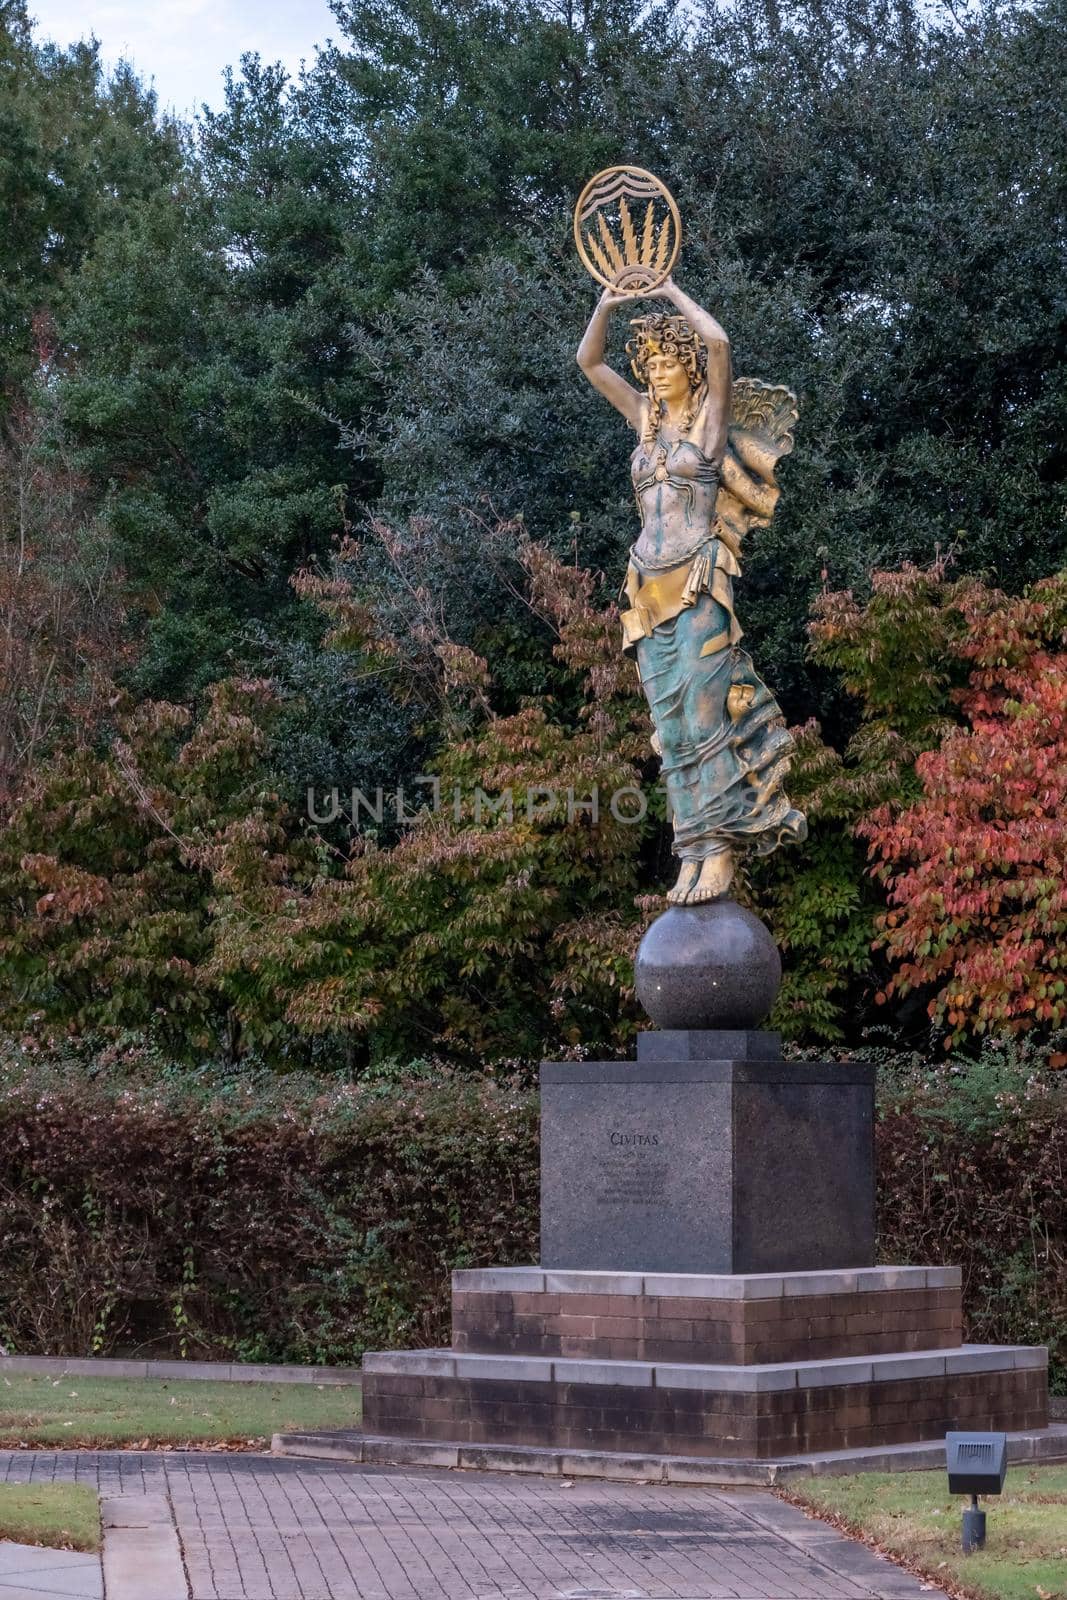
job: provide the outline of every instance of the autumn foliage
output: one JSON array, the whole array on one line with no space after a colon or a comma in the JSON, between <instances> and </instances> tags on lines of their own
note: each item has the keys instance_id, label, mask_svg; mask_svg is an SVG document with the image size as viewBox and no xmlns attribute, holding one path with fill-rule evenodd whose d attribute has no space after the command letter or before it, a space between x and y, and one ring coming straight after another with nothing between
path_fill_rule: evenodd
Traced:
<instances>
[{"instance_id":1,"label":"autumn foliage","mask_svg":"<svg viewBox=\"0 0 1067 1600\"><path fill-rule=\"evenodd\" d=\"M78 1036L139 1030L185 1060L217 1051L232 1061L253 1051L276 1064L307 1063L320 1048L351 1067L383 1053L443 1049L465 1060L534 1056L545 1047L623 1043L633 1028L632 959L647 906L640 893L643 857L654 823L628 820L640 810L641 758L649 759L647 716L630 663L619 656L612 617L595 600L592 576L524 543L525 590L546 632L546 654L559 662L560 705L549 694L505 714L494 711L487 665L425 624L394 639L380 618L368 647L398 664L394 691L421 696L454 733L430 768L442 802L415 810L383 840L363 830L335 844L278 794L269 773L270 732L280 701L266 680L230 680L215 685L199 717L180 706L148 701L120 712L110 747L62 750L33 774L0 839L0 1004L8 1027ZM355 626L361 604L346 579L325 585L336 628Z\"/></svg>"},{"instance_id":2,"label":"autumn foliage","mask_svg":"<svg viewBox=\"0 0 1067 1600\"><path fill-rule=\"evenodd\" d=\"M1014 600L976 584L968 585L956 600L967 630L954 641L954 655L969 669L966 684L952 693L965 724L947 731L937 748L919 755L915 768L922 795L902 811L883 804L857 828L869 844L876 875L886 888L890 908L883 919L882 944L896 968L885 995L930 988L929 1014L954 1043L970 1032L1017 1032L1034 1024L1056 1025L1067 1017L1064 938L1067 922L1067 576L1037 584L1026 596Z\"/></svg>"},{"instance_id":3,"label":"autumn foliage","mask_svg":"<svg viewBox=\"0 0 1067 1600\"><path fill-rule=\"evenodd\" d=\"M253 972L249 986L287 995L286 1019L307 1036L374 1037L377 1050L443 1048L463 1058L535 1055L550 1045L622 1045L634 1028L632 961L645 909L640 892L652 818L638 820L644 764L650 760L648 717L632 667L617 648L617 623L588 572L562 562L512 528L523 593L542 629L555 690L501 712L490 664L443 632L430 594L413 585L408 613L392 617L367 611L357 570L342 578L300 580L301 592L329 612L335 647L366 651L394 665L393 692L415 696L451 734L430 767L439 804L425 803L393 843L358 835L342 870L296 895L290 885L268 886L253 917L238 915L222 934L217 960L231 975Z\"/></svg>"},{"instance_id":4,"label":"autumn foliage","mask_svg":"<svg viewBox=\"0 0 1067 1600\"><path fill-rule=\"evenodd\" d=\"M354 544L331 574L302 573L299 594L327 616L340 667L380 671L383 690L446 733L404 815L376 827L319 825L281 792L273 776L273 726L291 710L272 681L236 678L216 685L199 711L155 701L111 705L109 738L75 740L30 770L0 837L0 1007L5 1025L51 1038L141 1032L183 1060L204 1056L355 1067L432 1050L467 1064L589 1049L626 1050L637 1022L632 955L670 873L669 832L649 746L649 718L631 665L618 650L616 617L596 575L559 560L513 525L504 528L514 582L541 636L541 692L517 696L495 682L494 662L448 636L431 591L412 581L404 605L376 606ZM812 824L806 847L745 866L737 892L770 924L787 974L772 1025L800 1042L854 1040L880 1015L924 1043L929 1014L946 1040L1052 1026L1067 1018L1064 971L1067 744L1067 578L1049 579L1014 599L972 578L951 578L945 563L877 574L865 602L846 591L822 595L812 623L812 653L853 695L860 716L843 750L828 745L814 721L797 728L791 791ZM387 552L407 568L417 530L381 530Z\"/></svg>"},{"instance_id":5,"label":"autumn foliage","mask_svg":"<svg viewBox=\"0 0 1067 1600\"><path fill-rule=\"evenodd\" d=\"M784 984L771 1022L785 1037L805 1042L861 1038L864 1026L876 1020L874 993L889 971L871 951L886 897L868 869L861 823L881 804L899 807L917 793L915 762L957 724L952 690L966 678L956 647L967 631L966 605L976 589L970 580L951 579L943 559L924 569L907 563L899 571L874 573L869 594L862 602L852 591L826 591L815 600L809 631L812 660L847 691L860 715L854 733L837 749L814 720L792 729L796 745L789 792L809 820L809 839L800 851L781 851L749 866L748 890L752 907L769 923L783 956Z\"/></svg>"},{"instance_id":6,"label":"autumn foliage","mask_svg":"<svg viewBox=\"0 0 1067 1600\"><path fill-rule=\"evenodd\" d=\"M0 838L0 999L7 1027L45 1034L110 1036L135 1029L182 1056L218 1051L233 1058L243 1049L243 1029L266 1030L278 1011L246 1016L239 991L216 972L212 959L221 916L252 878L258 883L283 873L296 884L315 864L268 780L263 761L267 726L276 701L269 685L259 681L216 684L199 720L182 707L150 701L115 713L114 740L106 751L85 746L59 751L30 776Z\"/></svg>"}]
</instances>

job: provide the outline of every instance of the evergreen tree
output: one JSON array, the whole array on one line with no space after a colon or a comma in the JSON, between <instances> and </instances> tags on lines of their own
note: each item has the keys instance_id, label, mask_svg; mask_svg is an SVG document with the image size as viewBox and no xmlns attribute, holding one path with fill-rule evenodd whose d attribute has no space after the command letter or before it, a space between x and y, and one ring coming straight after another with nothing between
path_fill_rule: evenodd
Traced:
<instances>
[{"instance_id":1,"label":"evergreen tree","mask_svg":"<svg viewBox=\"0 0 1067 1600\"><path fill-rule=\"evenodd\" d=\"M480 257L498 251L522 255L529 234L567 212L583 182L600 167L655 147L660 118L658 82L672 53L685 47L674 0L444 0L332 0L344 38L324 59L322 68L342 93L366 178L364 251L369 284L375 301L425 270L443 273L455 292L466 286Z\"/></svg>"},{"instance_id":2,"label":"evergreen tree","mask_svg":"<svg viewBox=\"0 0 1067 1600\"><path fill-rule=\"evenodd\" d=\"M359 386L343 334L352 309L352 201L357 189L341 130L319 124L323 109L308 84L291 86L281 71L247 57L242 78L228 79L225 110L202 118L196 149L176 191L127 208L126 228L103 242L79 279L77 301L64 331L80 354L59 398L63 420L108 507L146 611L146 643L138 680L144 691L190 694L262 649L255 639L299 636L300 620L288 579L298 567L327 550L366 493L367 472L340 451L332 413L359 414Z\"/></svg>"},{"instance_id":3,"label":"evergreen tree","mask_svg":"<svg viewBox=\"0 0 1067 1600\"><path fill-rule=\"evenodd\" d=\"M6 410L18 389L39 364L54 355L49 322L62 310L71 277L101 234L120 223L126 206L174 176L180 159L178 130L170 123L157 124L154 99L124 66L106 81L95 43L79 43L66 50L34 43L24 0L0 0L0 208L5 222L0 242L0 408Z\"/></svg>"},{"instance_id":4,"label":"evergreen tree","mask_svg":"<svg viewBox=\"0 0 1067 1600\"><path fill-rule=\"evenodd\" d=\"M81 280L71 335L80 357L61 404L146 587L151 617L141 682L154 693L183 694L238 666L259 671L266 660L300 681L315 628L294 609L287 579L373 510L396 531L417 523L410 556L447 605L450 632L513 663L516 693L529 684L528 624L479 529L522 514L533 536L616 578L633 525L626 480L627 434L585 389L571 359L593 297L569 244L570 205L583 179L600 164L624 158L652 165L677 189L687 232L678 276L730 327L737 371L791 384L801 396L801 423L779 514L746 553L742 613L756 657L794 715L837 715L804 656L804 618L822 579L861 586L870 570L954 549L964 570L988 570L1009 589L1055 567L1063 556L1064 311L1060 267L1064 38L1055 1L919 22L908 0L709 4L683 29L668 6L550 6L543 0L399 0L336 9L343 35L296 84L250 57L222 112L202 120L195 158L172 198L127 206L125 231L96 252ZM324 715L322 749L337 748L344 695ZM143 313L127 316L123 297L141 280ZM388 587L393 562L363 569ZM338 451L338 421L358 448Z\"/></svg>"}]
</instances>

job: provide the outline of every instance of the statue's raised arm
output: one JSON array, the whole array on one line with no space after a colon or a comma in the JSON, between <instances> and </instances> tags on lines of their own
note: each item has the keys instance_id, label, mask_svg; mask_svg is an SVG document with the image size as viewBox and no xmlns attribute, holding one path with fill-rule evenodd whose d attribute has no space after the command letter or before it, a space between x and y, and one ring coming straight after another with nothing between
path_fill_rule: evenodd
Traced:
<instances>
[{"instance_id":1,"label":"statue's raised arm","mask_svg":"<svg viewBox=\"0 0 1067 1600\"><path fill-rule=\"evenodd\" d=\"M611 311L621 304L630 304L632 297L605 289L592 315L576 354L578 364L590 383L621 413L635 430L640 431L642 414L645 401L643 394L612 368L605 358L607 332Z\"/></svg>"},{"instance_id":2,"label":"statue's raised arm","mask_svg":"<svg viewBox=\"0 0 1067 1600\"><path fill-rule=\"evenodd\" d=\"M791 391L746 379L731 383L730 339L717 319L683 292L663 270L667 222L657 234L650 199L640 240L617 177L612 177L599 204L616 206L613 226L586 199L596 180L582 194L574 229L597 263L582 259L606 287L579 346L577 362L591 383L621 413L639 435L630 470L641 526L626 573L623 648L634 655L654 726L653 749L661 756L681 870L667 899L686 904L719 898L728 892L740 850L764 854L807 833L804 816L791 806L783 788L794 746L779 707L739 643L743 634L734 611L733 581L740 575L741 540L750 528L768 524L778 499L775 464L791 447L797 404ZM639 388L631 384L606 361L607 328L612 311L640 296L661 295L676 309L632 318L627 350Z\"/></svg>"}]
</instances>

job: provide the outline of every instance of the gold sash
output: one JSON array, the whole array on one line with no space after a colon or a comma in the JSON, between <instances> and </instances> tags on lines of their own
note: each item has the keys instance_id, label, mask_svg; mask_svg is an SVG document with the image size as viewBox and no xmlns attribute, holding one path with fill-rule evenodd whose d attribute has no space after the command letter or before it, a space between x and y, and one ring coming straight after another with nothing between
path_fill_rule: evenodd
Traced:
<instances>
[{"instance_id":1,"label":"gold sash","mask_svg":"<svg viewBox=\"0 0 1067 1600\"><path fill-rule=\"evenodd\" d=\"M718 536L712 552L702 549L688 562L654 575L645 575L631 559L623 588L630 607L621 613L624 650L632 651L641 639L651 637L654 628L672 619L695 604L700 594L707 592L724 607L729 617L729 627L705 641L700 656L710 655L741 640L742 631L734 613L732 579L740 574L740 564L732 542Z\"/></svg>"}]
</instances>

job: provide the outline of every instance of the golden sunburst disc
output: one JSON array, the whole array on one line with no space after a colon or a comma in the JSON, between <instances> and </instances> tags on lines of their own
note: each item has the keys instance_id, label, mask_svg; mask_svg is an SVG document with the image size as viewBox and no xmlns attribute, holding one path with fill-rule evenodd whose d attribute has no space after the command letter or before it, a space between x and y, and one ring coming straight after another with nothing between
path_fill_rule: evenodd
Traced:
<instances>
[{"instance_id":1,"label":"golden sunburst disc","mask_svg":"<svg viewBox=\"0 0 1067 1600\"><path fill-rule=\"evenodd\" d=\"M633 294L649 294L665 281L673 269L681 245L681 224L677 205L664 184L650 172L634 166L615 166L599 172L584 186L574 211L574 238L581 261L593 278L606 288Z\"/></svg>"}]
</instances>

